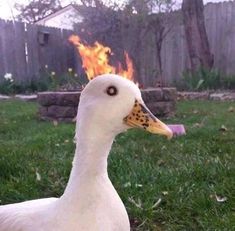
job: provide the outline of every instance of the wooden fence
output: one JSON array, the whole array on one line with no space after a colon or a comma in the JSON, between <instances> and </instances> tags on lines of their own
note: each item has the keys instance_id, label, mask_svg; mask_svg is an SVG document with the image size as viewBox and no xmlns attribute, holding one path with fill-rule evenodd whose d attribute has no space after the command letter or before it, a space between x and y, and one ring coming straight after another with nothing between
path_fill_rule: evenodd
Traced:
<instances>
[{"instance_id":1,"label":"wooden fence","mask_svg":"<svg viewBox=\"0 0 235 231\"><path fill-rule=\"evenodd\" d=\"M46 72L50 72L54 71L58 74L66 73L68 68L74 68L76 64L75 59L75 54L73 46L68 41L68 37L74 32L52 28L18 22L6 21L0 20L0 81L6 73L11 73L17 82L28 82L31 80L37 80Z\"/></svg>"},{"instance_id":2,"label":"wooden fence","mask_svg":"<svg viewBox=\"0 0 235 231\"><path fill-rule=\"evenodd\" d=\"M68 43L68 37L75 32L34 25L0 20L0 82L5 74L11 72L17 82L28 82L32 80L38 79L47 71L54 71L59 75L67 72L69 67L81 72L81 62L78 61L77 54L72 44ZM215 61L215 68L226 74L235 74L235 1L229 2L209 4L205 7L205 22L211 48ZM182 76L182 72L189 67L189 60L187 50L184 30L181 18L175 23L174 27L167 36L163 43L162 56L163 74L165 82L169 84L178 79ZM122 41L133 59L139 71L138 81L145 86L151 86L155 84L154 77L156 70L156 49L153 38L150 36L141 41L142 47L134 46L130 39L139 39L141 32L136 29L132 26L124 31ZM48 70L44 67L48 65Z\"/></svg>"},{"instance_id":3,"label":"wooden fence","mask_svg":"<svg viewBox=\"0 0 235 231\"><path fill-rule=\"evenodd\" d=\"M210 3L206 5L204 13L205 17L205 23L209 41L211 50L214 56L214 68L219 70L226 75L235 75L235 7L235 1L229 1L231 2ZM183 71L189 68L189 59L186 45L186 41L185 37L184 28L180 20L173 29L168 35L165 40L163 44L162 56L163 60L163 74L166 79L166 82L170 82L181 77Z\"/></svg>"}]
</instances>

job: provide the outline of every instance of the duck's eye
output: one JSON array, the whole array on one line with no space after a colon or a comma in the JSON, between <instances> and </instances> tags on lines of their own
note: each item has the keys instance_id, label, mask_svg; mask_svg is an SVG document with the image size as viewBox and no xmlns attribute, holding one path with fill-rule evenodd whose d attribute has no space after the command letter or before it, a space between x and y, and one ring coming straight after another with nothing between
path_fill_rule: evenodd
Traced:
<instances>
[{"instance_id":1,"label":"duck's eye","mask_svg":"<svg viewBox=\"0 0 235 231\"><path fill-rule=\"evenodd\" d=\"M106 89L106 93L110 96L114 96L118 94L118 91L116 87L114 86L110 86Z\"/></svg>"}]
</instances>

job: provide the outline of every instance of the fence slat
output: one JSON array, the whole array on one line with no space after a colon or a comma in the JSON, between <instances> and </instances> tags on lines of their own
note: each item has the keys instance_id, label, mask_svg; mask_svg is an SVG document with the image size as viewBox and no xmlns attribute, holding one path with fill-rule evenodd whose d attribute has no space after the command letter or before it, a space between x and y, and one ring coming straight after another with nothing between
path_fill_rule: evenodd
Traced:
<instances>
[{"instance_id":1,"label":"fence slat","mask_svg":"<svg viewBox=\"0 0 235 231\"><path fill-rule=\"evenodd\" d=\"M3 68L5 73L11 73L15 79L16 77L16 73L15 58L14 39L14 27L13 22L9 21L6 21L2 24L1 22L1 48L3 53L2 54L1 59L2 57L2 62L4 66L4 68Z\"/></svg>"},{"instance_id":2,"label":"fence slat","mask_svg":"<svg viewBox=\"0 0 235 231\"><path fill-rule=\"evenodd\" d=\"M6 21L0 20L0 83L2 79L6 72L5 68L5 64L4 57L5 53L3 47L4 44L3 41L4 38L3 37L4 35L3 30L5 22Z\"/></svg>"},{"instance_id":3,"label":"fence slat","mask_svg":"<svg viewBox=\"0 0 235 231\"><path fill-rule=\"evenodd\" d=\"M23 83L27 77L27 65L26 60L25 41L25 26L23 23L15 22L14 25L14 41L12 45L13 47L14 45L15 53L15 60L16 74L17 78L16 81L19 82Z\"/></svg>"},{"instance_id":4,"label":"fence slat","mask_svg":"<svg viewBox=\"0 0 235 231\"><path fill-rule=\"evenodd\" d=\"M40 62L38 42L38 26L30 24L27 24L26 27L27 32L26 37L27 55L27 70L28 80L38 80L40 75Z\"/></svg>"}]
</instances>

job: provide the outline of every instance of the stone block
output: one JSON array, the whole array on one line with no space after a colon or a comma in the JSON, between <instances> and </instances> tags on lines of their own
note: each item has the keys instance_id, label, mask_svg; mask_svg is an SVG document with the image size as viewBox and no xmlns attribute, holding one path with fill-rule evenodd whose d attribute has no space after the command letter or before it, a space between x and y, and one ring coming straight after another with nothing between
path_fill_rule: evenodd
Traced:
<instances>
[{"instance_id":1,"label":"stone block","mask_svg":"<svg viewBox=\"0 0 235 231\"><path fill-rule=\"evenodd\" d=\"M178 92L178 100L207 100L209 99L210 93L208 92Z\"/></svg>"},{"instance_id":2,"label":"stone block","mask_svg":"<svg viewBox=\"0 0 235 231\"><path fill-rule=\"evenodd\" d=\"M210 95L210 100L221 101L235 101L235 93L229 92L226 92L222 93L214 93Z\"/></svg>"},{"instance_id":3,"label":"stone block","mask_svg":"<svg viewBox=\"0 0 235 231\"><path fill-rule=\"evenodd\" d=\"M11 98L10 96L2 95L0 93L0 100L7 100Z\"/></svg>"},{"instance_id":4,"label":"stone block","mask_svg":"<svg viewBox=\"0 0 235 231\"><path fill-rule=\"evenodd\" d=\"M65 94L58 94L57 101L56 100L56 105L67 106L73 106L77 107L79 102L80 96L80 92L69 92Z\"/></svg>"},{"instance_id":5,"label":"stone block","mask_svg":"<svg viewBox=\"0 0 235 231\"><path fill-rule=\"evenodd\" d=\"M52 105L53 106L48 106L47 109L47 117L56 118L54 119L63 118L74 118L76 116L77 112L76 108L72 106L73 107L68 106L64 106Z\"/></svg>"},{"instance_id":6,"label":"stone block","mask_svg":"<svg viewBox=\"0 0 235 231\"><path fill-rule=\"evenodd\" d=\"M141 90L141 94L144 101L145 102L151 102L162 101L163 97L163 91L159 88L147 88L149 89L145 89Z\"/></svg>"},{"instance_id":7,"label":"stone block","mask_svg":"<svg viewBox=\"0 0 235 231\"><path fill-rule=\"evenodd\" d=\"M163 116L169 117L174 115L175 111L176 103L172 101L162 101L160 102L147 102L146 105L152 113L156 116L164 117Z\"/></svg>"},{"instance_id":8,"label":"stone block","mask_svg":"<svg viewBox=\"0 0 235 231\"><path fill-rule=\"evenodd\" d=\"M177 99L177 92L176 88L162 88L163 96L163 101L176 101Z\"/></svg>"},{"instance_id":9,"label":"stone block","mask_svg":"<svg viewBox=\"0 0 235 231\"><path fill-rule=\"evenodd\" d=\"M146 102L150 102L165 101L176 101L177 99L177 92L175 88L147 88L149 89L145 89L141 90L143 100Z\"/></svg>"},{"instance_id":10,"label":"stone block","mask_svg":"<svg viewBox=\"0 0 235 231\"><path fill-rule=\"evenodd\" d=\"M56 98L57 96L55 92L40 92L40 94L39 92L37 96L37 100L39 104L39 105L46 106L56 105L55 104L57 99Z\"/></svg>"},{"instance_id":11,"label":"stone block","mask_svg":"<svg viewBox=\"0 0 235 231\"><path fill-rule=\"evenodd\" d=\"M48 110L49 109L45 106L39 106L39 111L38 112L40 117L45 116L47 116Z\"/></svg>"},{"instance_id":12,"label":"stone block","mask_svg":"<svg viewBox=\"0 0 235 231\"><path fill-rule=\"evenodd\" d=\"M43 93L38 93L38 102L40 105L47 106L55 105L62 106L77 106L79 102L80 96L80 92L41 92Z\"/></svg>"},{"instance_id":13,"label":"stone block","mask_svg":"<svg viewBox=\"0 0 235 231\"><path fill-rule=\"evenodd\" d=\"M15 98L18 99L19 99L23 101L37 101L37 95L33 95L35 94L31 95L15 95Z\"/></svg>"}]
</instances>

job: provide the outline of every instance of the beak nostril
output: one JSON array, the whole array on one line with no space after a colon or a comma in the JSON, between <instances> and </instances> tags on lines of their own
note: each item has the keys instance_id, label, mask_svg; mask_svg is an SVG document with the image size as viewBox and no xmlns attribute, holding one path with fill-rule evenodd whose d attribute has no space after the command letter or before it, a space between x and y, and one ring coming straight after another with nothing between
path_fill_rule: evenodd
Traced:
<instances>
[{"instance_id":1,"label":"beak nostril","mask_svg":"<svg viewBox=\"0 0 235 231\"><path fill-rule=\"evenodd\" d=\"M165 135L169 138L173 137L172 136L167 126L155 117L149 110L146 106L141 103L140 103L137 101L135 101L135 103L131 112L130 113L124 120L128 125L132 127L136 127L143 128L143 129L155 134L160 134Z\"/></svg>"}]
</instances>

